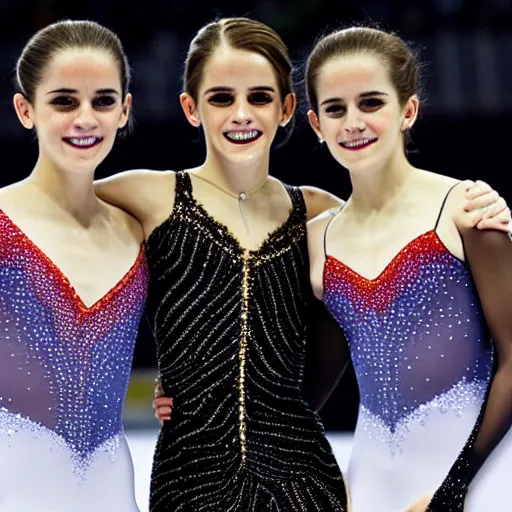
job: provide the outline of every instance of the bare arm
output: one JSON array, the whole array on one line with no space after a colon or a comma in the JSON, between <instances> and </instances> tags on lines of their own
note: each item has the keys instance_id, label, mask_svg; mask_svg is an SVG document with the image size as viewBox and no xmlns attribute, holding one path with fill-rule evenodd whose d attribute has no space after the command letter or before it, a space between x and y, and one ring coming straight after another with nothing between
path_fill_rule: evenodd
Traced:
<instances>
[{"instance_id":1,"label":"bare arm","mask_svg":"<svg viewBox=\"0 0 512 512\"><path fill-rule=\"evenodd\" d=\"M311 220L327 210L338 207L344 204L343 200L332 194L319 188L308 186L301 186L300 188L304 196L307 209L307 217L308 221Z\"/></svg>"},{"instance_id":2,"label":"bare arm","mask_svg":"<svg viewBox=\"0 0 512 512\"><path fill-rule=\"evenodd\" d=\"M145 170L130 170L105 179L99 180L94 183L96 193L101 199L130 213L143 225L146 236L163 220L167 217L172 210L174 195L174 172L168 172Z\"/></svg>"}]
</instances>

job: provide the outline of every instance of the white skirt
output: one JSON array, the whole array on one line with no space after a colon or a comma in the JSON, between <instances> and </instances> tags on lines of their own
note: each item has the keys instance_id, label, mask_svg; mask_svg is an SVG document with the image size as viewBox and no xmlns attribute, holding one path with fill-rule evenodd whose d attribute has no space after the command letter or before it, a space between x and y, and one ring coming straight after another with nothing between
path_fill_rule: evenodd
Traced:
<instances>
[{"instance_id":1,"label":"white skirt","mask_svg":"<svg viewBox=\"0 0 512 512\"><path fill-rule=\"evenodd\" d=\"M125 436L123 432L99 446L86 456L80 455L68 445L64 439L51 430L0 409L0 512L139 512L135 500L133 466L131 457ZM15 422L16 428L9 427Z\"/></svg>"}]
</instances>

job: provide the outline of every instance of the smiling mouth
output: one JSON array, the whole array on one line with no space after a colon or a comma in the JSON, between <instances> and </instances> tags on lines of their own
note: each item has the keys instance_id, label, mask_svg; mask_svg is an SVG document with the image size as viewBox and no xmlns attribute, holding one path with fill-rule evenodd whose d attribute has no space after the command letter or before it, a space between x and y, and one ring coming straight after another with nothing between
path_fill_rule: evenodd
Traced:
<instances>
[{"instance_id":1,"label":"smiling mouth","mask_svg":"<svg viewBox=\"0 0 512 512\"><path fill-rule=\"evenodd\" d=\"M260 138L262 134L262 132L258 130L251 130L247 131L229 131L223 133L224 137L233 143L238 144L248 144L253 142Z\"/></svg>"},{"instance_id":2,"label":"smiling mouth","mask_svg":"<svg viewBox=\"0 0 512 512\"><path fill-rule=\"evenodd\" d=\"M69 145L75 148L82 149L88 149L93 147L99 144L103 139L103 137L84 137L76 138L70 137L66 137L62 139Z\"/></svg>"},{"instance_id":3,"label":"smiling mouth","mask_svg":"<svg viewBox=\"0 0 512 512\"><path fill-rule=\"evenodd\" d=\"M340 142L339 145L345 149L355 151L363 149L369 146L374 143L379 139L376 138L366 138L350 141Z\"/></svg>"}]
</instances>

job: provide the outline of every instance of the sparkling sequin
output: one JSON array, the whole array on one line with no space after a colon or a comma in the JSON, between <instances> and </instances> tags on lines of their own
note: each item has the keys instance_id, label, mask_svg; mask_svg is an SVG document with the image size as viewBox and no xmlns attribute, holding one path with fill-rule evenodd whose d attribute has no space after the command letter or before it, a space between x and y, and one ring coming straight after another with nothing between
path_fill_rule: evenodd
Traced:
<instances>
[{"instance_id":1,"label":"sparkling sequin","mask_svg":"<svg viewBox=\"0 0 512 512\"><path fill-rule=\"evenodd\" d=\"M86 478L88 470L97 453L108 452L113 459L123 436L122 409L128 382L139 321L144 306L148 277L145 257L142 249L130 270L107 294L90 307L86 307L69 282L51 260L16 227L5 214L0 212L0 402L0 435L14 436L18 433L30 433L33 439L43 439L51 445L67 449L77 477ZM52 471L50 459L48 469Z\"/></svg>"},{"instance_id":2,"label":"sparkling sequin","mask_svg":"<svg viewBox=\"0 0 512 512\"><path fill-rule=\"evenodd\" d=\"M246 461L247 442L246 438L247 434L245 400L245 371L247 347L247 342L249 327L249 306L250 290L249 286L250 280L250 268L249 264L250 258L250 253L245 251L243 255L242 284L242 299L241 318L242 322L240 348L239 351L239 421L240 442L242 461L242 465L245 465Z\"/></svg>"},{"instance_id":3,"label":"sparkling sequin","mask_svg":"<svg viewBox=\"0 0 512 512\"><path fill-rule=\"evenodd\" d=\"M304 402L302 388L304 365L306 301L309 291L304 201L298 188L287 187L294 206L287 221L266 238L258 250L244 251L227 227L215 221L193 197L190 179L185 172L176 175L176 193L173 214L149 236L147 246L150 280L148 311L156 336L162 384L167 395L175 397L172 422L160 433L154 462L151 495L151 512L171 510L224 511L302 510L324 512L344 511L345 498L342 477L317 416Z\"/></svg>"},{"instance_id":4,"label":"sparkling sequin","mask_svg":"<svg viewBox=\"0 0 512 512\"><path fill-rule=\"evenodd\" d=\"M491 342L473 281L465 264L450 253L434 231L429 231L413 240L398 253L376 279L367 279L332 256L327 256L324 269L324 302L346 333L360 391L360 418L356 433L357 442L378 443L388 448L380 453L382 468L389 464L405 475L416 468L401 467L402 461L421 452L423 459L415 464L437 467L438 474L431 486L440 485L455 460L456 456L429 460L422 446L411 447L411 439L427 438L431 440L445 434L437 430L449 410L452 414L450 428L455 455L462 450L482 409L492 374L493 359ZM403 483L396 481L397 493L404 489ZM371 464L369 460L360 460L360 465ZM382 510L388 510L383 502Z\"/></svg>"}]
</instances>

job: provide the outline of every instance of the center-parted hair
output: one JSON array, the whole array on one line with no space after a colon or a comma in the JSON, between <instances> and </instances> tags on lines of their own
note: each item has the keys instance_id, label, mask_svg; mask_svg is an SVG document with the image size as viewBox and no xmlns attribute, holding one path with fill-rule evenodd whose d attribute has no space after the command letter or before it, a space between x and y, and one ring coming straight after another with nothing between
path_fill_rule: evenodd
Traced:
<instances>
[{"instance_id":1,"label":"center-parted hair","mask_svg":"<svg viewBox=\"0 0 512 512\"><path fill-rule=\"evenodd\" d=\"M16 71L16 83L18 90L30 103L34 102L36 89L43 79L44 74L49 64L56 54L62 51L70 49L88 49L105 51L111 54L119 68L123 100L129 90L130 80L130 69L128 61L120 40L116 34L110 30L95 22L86 20L81 21L63 20L47 26L36 33L25 46L17 62Z\"/></svg>"},{"instance_id":2,"label":"center-parted hair","mask_svg":"<svg viewBox=\"0 0 512 512\"><path fill-rule=\"evenodd\" d=\"M199 88L200 88L207 62L216 49L223 43L227 43L232 48L256 53L265 57L272 66L277 80L281 100L284 100L287 95L294 92L292 73L292 65L286 45L274 30L261 22L247 18L224 18L210 23L201 28L192 41L186 58L183 85L184 92L189 93L196 102Z\"/></svg>"},{"instance_id":3,"label":"center-parted hair","mask_svg":"<svg viewBox=\"0 0 512 512\"><path fill-rule=\"evenodd\" d=\"M351 27L336 31L320 39L315 46L307 60L305 81L309 106L313 111L318 112L317 82L321 68L330 60L337 57L358 54L368 54L373 55L380 59L387 68L390 80L394 87L401 105L405 104L410 97L420 92L420 71L417 57L414 51L397 35L379 29L367 27Z\"/></svg>"}]
</instances>

